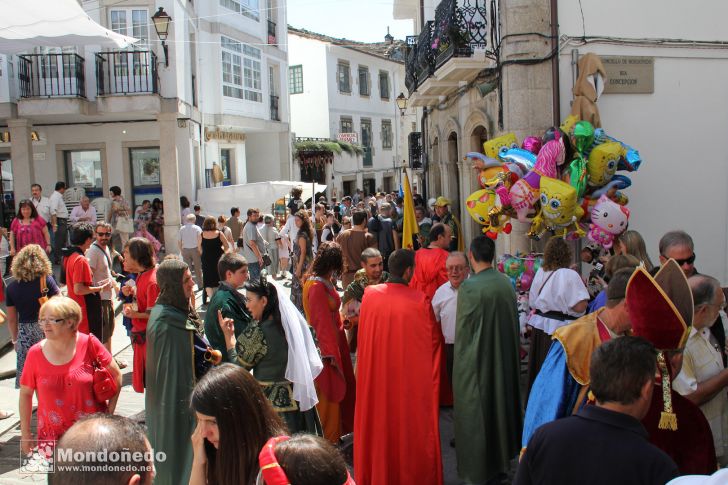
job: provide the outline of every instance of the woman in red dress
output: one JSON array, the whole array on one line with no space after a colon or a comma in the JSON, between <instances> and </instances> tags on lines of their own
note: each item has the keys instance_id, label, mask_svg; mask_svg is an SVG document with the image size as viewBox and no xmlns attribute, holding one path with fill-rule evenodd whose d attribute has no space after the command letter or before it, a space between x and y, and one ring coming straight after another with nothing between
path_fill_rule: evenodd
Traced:
<instances>
[{"instance_id":1,"label":"woman in red dress","mask_svg":"<svg viewBox=\"0 0 728 485\"><path fill-rule=\"evenodd\" d=\"M325 242L320 245L312 266L312 275L304 285L303 299L306 316L310 325L315 329L324 368L315 381L319 400L318 409L325 437L334 443L343 435L353 431L355 392L355 380L349 348L339 312L341 301L332 281L343 270L343 259L340 245L334 242Z\"/></svg>"},{"instance_id":2,"label":"woman in red dress","mask_svg":"<svg viewBox=\"0 0 728 485\"><path fill-rule=\"evenodd\" d=\"M38 446L42 449L52 449L52 442L58 440L68 428L84 415L100 412L113 413L119 393L107 402L97 402L93 392L93 361L97 360L109 371L116 382L117 390L121 390L121 372L111 355L95 336L77 332L82 313L80 306L68 297L56 296L47 301L39 310L39 323L45 334L45 339L31 347L27 355L20 382L21 386L19 402L22 452L27 453L35 446L31 430L32 401L33 393L37 394L37 434Z\"/></svg>"},{"instance_id":3,"label":"woman in red dress","mask_svg":"<svg viewBox=\"0 0 728 485\"><path fill-rule=\"evenodd\" d=\"M145 386L146 346L146 330L150 312L156 301L160 291L156 281L156 265L153 246L147 239L135 237L128 241L124 248L123 254L124 260L123 266L125 271L137 274L135 286L124 286L121 291L126 297L133 292L135 296L137 309L133 309L132 305L124 305L123 314L132 320L131 338L133 343L134 357L132 384L133 389L139 393L143 393Z\"/></svg>"}]
</instances>

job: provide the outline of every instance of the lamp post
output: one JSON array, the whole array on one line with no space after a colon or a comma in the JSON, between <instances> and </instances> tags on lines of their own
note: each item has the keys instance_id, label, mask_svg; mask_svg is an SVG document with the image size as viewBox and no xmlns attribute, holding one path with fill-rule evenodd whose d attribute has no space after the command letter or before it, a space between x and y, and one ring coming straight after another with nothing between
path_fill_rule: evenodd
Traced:
<instances>
[{"instance_id":1,"label":"lamp post","mask_svg":"<svg viewBox=\"0 0 728 485\"><path fill-rule=\"evenodd\" d=\"M400 136L403 130L403 119L407 106L407 99L403 93L401 92L395 100L396 105L400 112L399 127L399 132L396 142L398 148L399 146ZM401 171L396 170L399 180L401 186ZM403 161L403 168L404 166L404 159Z\"/></svg>"},{"instance_id":2,"label":"lamp post","mask_svg":"<svg viewBox=\"0 0 728 485\"><path fill-rule=\"evenodd\" d=\"M153 21L155 29L162 45L165 59L165 67L169 67L168 58L168 47L166 43L169 31L169 26L172 20L172 18L165 12L163 7L159 7L158 11L151 17Z\"/></svg>"}]
</instances>

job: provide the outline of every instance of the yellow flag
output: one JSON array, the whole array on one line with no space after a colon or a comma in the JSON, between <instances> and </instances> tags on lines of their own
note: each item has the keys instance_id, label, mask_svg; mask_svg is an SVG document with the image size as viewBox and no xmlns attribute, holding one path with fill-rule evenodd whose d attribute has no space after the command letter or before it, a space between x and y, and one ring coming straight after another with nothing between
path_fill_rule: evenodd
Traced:
<instances>
[{"instance_id":1,"label":"yellow flag","mask_svg":"<svg viewBox=\"0 0 728 485\"><path fill-rule=\"evenodd\" d=\"M403 228L402 249L414 249L413 240L413 235L419 233L419 227L415 217L414 202L406 169L403 169L404 176L403 181L404 214L403 219Z\"/></svg>"}]
</instances>

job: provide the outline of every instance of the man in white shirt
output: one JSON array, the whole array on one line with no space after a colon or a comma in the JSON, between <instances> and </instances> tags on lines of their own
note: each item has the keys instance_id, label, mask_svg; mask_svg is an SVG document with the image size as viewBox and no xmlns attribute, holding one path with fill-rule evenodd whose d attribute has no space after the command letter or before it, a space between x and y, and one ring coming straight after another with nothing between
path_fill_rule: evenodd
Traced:
<instances>
[{"instance_id":1,"label":"man in white shirt","mask_svg":"<svg viewBox=\"0 0 728 485\"><path fill-rule=\"evenodd\" d=\"M728 370L724 366L719 344L709 329L718 319L719 312L727 303L719 282L710 276L696 275L688 279L693 294L694 306L693 322L683 355L683 363L681 371L673 382L673 388L695 404L699 406L710 426L713 436L717 461L722 468L728 464Z\"/></svg>"},{"instance_id":2,"label":"man in white shirt","mask_svg":"<svg viewBox=\"0 0 728 485\"><path fill-rule=\"evenodd\" d=\"M103 344L111 354L111 339L114 329L115 314L112 301L113 295L112 287L117 287L112 278L112 256L109 248L112 232L112 226L106 222L95 223L95 240L86 251L85 255L89 262L89 265L92 271L92 286L104 286L104 289L99 293L101 301L101 321L102 325L101 332ZM112 284L107 284L110 280Z\"/></svg>"},{"instance_id":3,"label":"man in white shirt","mask_svg":"<svg viewBox=\"0 0 728 485\"><path fill-rule=\"evenodd\" d=\"M46 222L50 232L51 228L51 220L50 201L48 197L42 196L42 186L39 184L33 184L31 187L31 192L32 196L31 200L36 209L38 213Z\"/></svg>"},{"instance_id":4,"label":"man in white shirt","mask_svg":"<svg viewBox=\"0 0 728 485\"><path fill-rule=\"evenodd\" d=\"M183 260L191 269L194 265L195 274L197 278L197 287L201 289L203 284L201 262L201 255L199 247L199 243L202 235L202 229L195 224L196 218L194 213L185 215L184 224L180 230L178 244Z\"/></svg>"},{"instance_id":5,"label":"man in white shirt","mask_svg":"<svg viewBox=\"0 0 728 485\"><path fill-rule=\"evenodd\" d=\"M446 263L446 268L448 281L439 287L436 291L433 297L432 302L433 311L436 319L441 325L445 341L446 365L450 382L452 382L453 372L454 348L457 302L457 297L459 286L469 275L469 267L467 259L464 253L455 251L449 254Z\"/></svg>"},{"instance_id":6,"label":"man in white shirt","mask_svg":"<svg viewBox=\"0 0 728 485\"><path fill-rule=\"evenodd\" d=\"M74 208L71 212L69 219L72 224L78 222L88 222L94 224L96 223L97 219L96 209L90 205L90 200L87 196L83 196L80 201L80 205Z\"/></svg>"},{"instance_id":7,"label":"man in white shirt","mask_svg":"<svg viewBox=\"0 0 728 485\"><path fill-rule=\"evenodd\" d=\"M63 199L63 195L66 189L66 184L60 180L55 186L55 190L49 199L54 248L53 255L53 260L54 264L61 264L62 249L67 246L67 227L69 214L65 203Z\"/></svg>"}]
</instances>

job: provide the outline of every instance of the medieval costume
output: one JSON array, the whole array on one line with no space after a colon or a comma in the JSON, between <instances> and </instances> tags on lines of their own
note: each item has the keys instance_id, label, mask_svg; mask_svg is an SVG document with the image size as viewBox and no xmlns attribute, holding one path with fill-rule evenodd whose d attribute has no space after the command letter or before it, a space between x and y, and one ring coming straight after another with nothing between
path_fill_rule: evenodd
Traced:
<instances>
[{"instance_id":1,"label":"medieval costume","mask_svg":"<svg viewBox=\"0 0 728 485\"><path fill-rule=\"evenodd\" d=\"M522 422L519 376L520 367L519 348L519 324L515 292L508 278L492 268L482 270L464 281L459 288L457 311L453 391L454 395L455 434L458 475L465 481L475 483L485 482L510 468L510 461L518 454Z\"/></svg>"},{"instance_id":2,"label":"medieval costume","mask_svg":"<svg viewBox=\"0 0 728 485\"><path fill-rule=\"evenodd\" d=\"M356 407L354 446L355 478L358 485L396 485L443 484L440 448L438 395L442 337L439 325L435 322L429 302L421 292L408 287L405 280L392 276L387 284L373 285L366 288L361 308L359 338L357 389L359 400Z\"/></svg>"},{"instance_id":3,"label":"medieval costume","mask_svg":"<svg viewBox=\"0 0 728 485\"><path fill-rule=\"evenodd\" d=\"M445 250L438 247L431 248L422 248L415 252L415 267L413 276L409 284L410 287L421 290L430 301L438 288L448 280L445 264L449 253Z\"/></svg>"},{"instance_id":4,"label":"medieval costume","mask_svg":"<svg viewBox=\"0 0 728 485\"><path fill-rule=\"evenodd\" d=\"M712 433L705 417L697 406L671 389L671 381L680 369L671 366L671 354L682 352L688 337L688 324L692 324L693 312L693 302L692 293L682 270L674 260L669 260L653 278L642 266L633 274L627 289L626 301L632 325L633 334L649 340L658 350L657 360L660 377L655 384L651 405L642 422L650 436L650 441L669 455L677 464L681 474L711 474L717 469L717 464Z\"/></svg>"},{"instance_id":5,"label":"medieval costume","mask_svg":"<svg viewBox=\"0 0 728 485\"><path fill-rule=\"evenodd\" d=\"M525 414L522 439L522 447L526 447L536 429L546 423L573 414L584 404L590 380L589 370L592 352L600 345L614 336L598 316L602 310L596 312L588 314L569 325L558 328L553 335L554 340L532 387Z\"/></svg>"},{"instance_id":6,"label":"medieval costume","mask_svg":"<svg viewBox=\"0 0 728 485\"><path fill-rule=\"evenodd\" d=\"M343 435L353 431L355 395L355 381L349 349L339 312L341 300L332 283L319 277L314 277L305 282L303 294L303 301L308 322L315 330L324 367L316 379L319 403L317 407L326 438L334 443Z\"/></svg>"},{"instance_id":7,"label":"medieval costume","mask_svg":"<svg viewBox=\"0 0 728 485\"><path fill-rule=\"evenodd\" d=\"M146 386L145 401L147 433L151 445L155 452L164 452L169 459L155 463L156 471L155 484L178 485L189 481L193 455L190 437L194 430L195 420L189 406L189 397L196 383L194 355L194 334L197 329L194 311L190 312L189 301L185 295L182 284L183 276L188 267L184 262L176 260L166 260L157 268L156 277L160 292L155 305L152 309L147 327L146 370Z\"/></svg>"},{"instance_id":8,"label":"medieval costume","mask_svg":"<svg viewBox=\"0 0 728 485\"><path fill-rule=\"evenodd\" d=\"M260 322L252 322L246 326L237 338L235 347L227 351L228 360L241 366L252 372L274 409L284 421L290 433L305 432L322 436L323 432L318 416L314 407L317 401L314 379L322 370L323 366L307 323L289 299L278 297L281 322L272 317ZM281 286L272 284L279 296L285 294Z\"/></svg>"},{"instance_id":9,"label":"medieval costume","mask_svg":"<svg viewBox=\"0 0 728 485\"><path fill-rule=\"evenodd\" d=\"M356 353L358 340L358 323L361 303L365 289L370 284L365 269L360 269L355 273L353 281L346 287L342 299L342 303L340 313L344 323L351 354ZM382 271L380 280L377 284L388 282L390 275L386 271Z\"/></svg>"},{"instance_id":10,"label":"medieval costume","mask_svg":"<svg viewBox=\"0 0 728 485\"><path fill-rule=\"evenodd\" d=\"M251 322L251 317L246 307L245 297L236 289L232 287L227 282L221 281L218 288L211 298L205 315L204 324L205 335L211 347L219 351L224 355L226 352L226 348L224 336L218 322L218 310L220 310L224 318L230 318L234 320L235 333L236 339Z\"/></svg>"}]
</instances>

